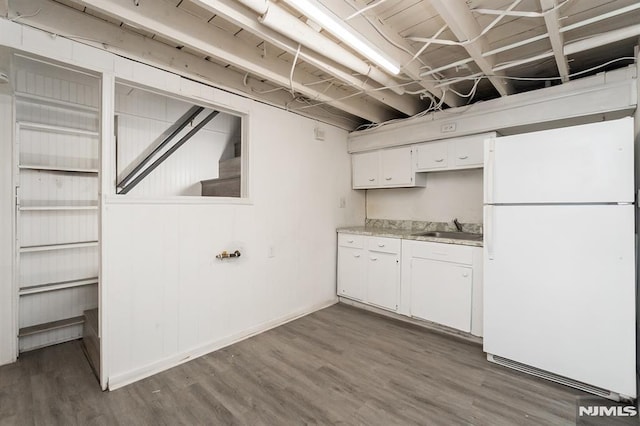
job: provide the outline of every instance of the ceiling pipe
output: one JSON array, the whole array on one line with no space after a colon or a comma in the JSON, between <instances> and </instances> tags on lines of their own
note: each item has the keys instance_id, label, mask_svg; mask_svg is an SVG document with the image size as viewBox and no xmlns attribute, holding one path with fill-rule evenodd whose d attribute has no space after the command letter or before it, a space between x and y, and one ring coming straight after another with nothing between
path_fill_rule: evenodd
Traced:
<instances>
[{"instance_id":1,"label":"ceiling pipe","mask_svg":"<svg viewBox=\"0 0 640 426\"><path fill-rule=\"evenodd\" d=\"M404 94L404 89L393 79L383 72L367 63L336 43L321 35L304 23L280 7L266 0L238 0L242 4L258 13L260 22L271 29L280 33L306 47L320 53L330 59L362 75L367 76L400 95Z\"/></svg>"}]
</instances>

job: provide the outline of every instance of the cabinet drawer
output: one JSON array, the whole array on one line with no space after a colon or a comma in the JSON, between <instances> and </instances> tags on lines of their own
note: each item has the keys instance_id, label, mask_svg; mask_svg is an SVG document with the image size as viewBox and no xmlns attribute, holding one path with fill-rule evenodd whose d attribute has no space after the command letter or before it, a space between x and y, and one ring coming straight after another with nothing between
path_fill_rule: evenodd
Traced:
<instances>
[{"instance_id":1,"label":"cabinet drawer","mask_svg":"<svg viewBox=\"0 0 640 426\"><path fill-rule=\"evenodd\" d=\"M416 146L416 170L420 171L437 169L446 168L448 164L448 142L444 141L442 142L432 142Z\"/></svg>"},{"instance_id":2,"label":"cabinet drawer","mask_svg":"<svg viewBox=\"0 0 640 426\"><path fill-rule=\"evenodd\" d=\"M338 233L338 245L343 247L364 248L364 236L360 235L344 233Z\"/></svg>"},{"instance_id":3,"label":"cabinet drawer","mask_svg":"<svg viewBox=\"0 0 640 426\"><path fill-rule=\"evenodd\" d=\"M401 244L401 240L396 238L376 237L368 237L368 241L367 246L368 250L371 251L396 254L400 253Z\"/></svg>"},{"instance_id":4,"label":"cabinet drawer","mask_svg":"<svg viewBox=\"0 0 640 426\"><path fill-rule=\"evenodd\" d=\"M477 138L469 138L457 141L454 144L454 165L460 167L472 167L474 166L483 167L483 154L484 148L483 139Z\"/></svg>"},{"instance_id":5,"label":"cabinet drawer","mask_svg":"<svg viewBox=\"0 0 640 426\"><path fill-rule=\"evenodd\" d=\"M463 264L472 265L473 261L473 256L472 247L442 243L420 242L412 242L412 256L415 258L419 258L436 260Z\"/></svg>"}]
</instances>

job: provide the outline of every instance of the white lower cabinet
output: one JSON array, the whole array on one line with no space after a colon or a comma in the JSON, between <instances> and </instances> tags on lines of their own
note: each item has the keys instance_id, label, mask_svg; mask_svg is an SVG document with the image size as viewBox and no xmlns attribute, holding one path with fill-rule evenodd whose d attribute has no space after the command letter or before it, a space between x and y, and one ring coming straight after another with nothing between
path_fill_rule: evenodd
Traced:
<instances>
[{"instance_id":1,"label":"white lower cabinet","mask_svg":"<svg viewBox=\"0 0 640 426\"><path fill-rule=\"evenodd\" d=\"M417 258L411 258L411 273L410 279L411 295L411 316L427 320L467 332L471 332L472 271L471 267L433 260Z\"/></svg>"},{"instance_id":2,"label":"white lower cabinet","mask_svg":"<svg viewBox=\"0 0 640 426\"><path fill-rule=\"evenodd\" d=\"M482 248L469 246L340 233L338 237L338 295L407 316L429 321L482 337Z\"/></svg>"},{"instance_id":3,"label":"white lower cabinet","mask_svg":"<svg viewBox=\"0 0 640 426\"><path fill-rule=\"evenodd\" d=\"M482 337L482 248L478 247L409 240L403 240L402 251L402 284L406 314L416 318L423 319Z\"/></svg>"},{"instance_id":4,"label":"white lower cabinet","mask_svg":"<svg viewBox=\"0 0 640 426\"><path fill-rule=\"evenodd\" d=\"M364 256L364 250L360 248L343 247L339 247L338 252L338 295L351 298L362 301L365 297L365 273L366 259Z\"/></svg>"},{"instance_id":5,"label":"white lower cabinet","mask_svg":"<svg viewBox=\"0 0 640 426\"><path fill-rule=\"evenodd\" d=\"M397 311L400 295L400 257L401 243L399 239L366 236L347 234L339 234L338 243L338 270L337 279L339 296L350 298L393 311Z\"/></svg>"},{"instance_id":6,"label":"white lower cabinet","mask_svg":"<svg viewBox=\"0 0 640 426\"><path fill-rule=\"evenodd\" d=\"M367 279L366 285L367 291L367 302L372 304L389 310L396 311L398 307L400 280L399 253L368 252Z\"/></svg>"}]
</instances>

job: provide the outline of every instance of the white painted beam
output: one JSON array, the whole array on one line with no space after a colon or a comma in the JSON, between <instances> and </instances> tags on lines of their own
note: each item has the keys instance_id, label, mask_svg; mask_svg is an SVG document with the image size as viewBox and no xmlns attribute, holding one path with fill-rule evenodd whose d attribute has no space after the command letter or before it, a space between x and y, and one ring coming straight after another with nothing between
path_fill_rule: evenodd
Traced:
<instances>
[{"instance_id":1,"label":"white painted beam","mask_svg":"<svg viewBox=\"0 0 640 426\"><path fill-rule=\"evenodd\" d=\"M351 74L340 67L331 63L324 58L312 51L302 50L299 55L300 59L318 68L351 86L363 91L369 96L407 115L414 115L424 109L424 105L418 99L411 96L401 96L388 91L380 91L380 86L376 86ZM286 37L258 22L255 14L234 0L192 0L192 2L216 14L273 45L292 54L296 53L297 45Z\"/></svg>"},{"instance_id":2,"label":"white painted beam","mask_svg":"<svg viewBox=\"0 0 640 426\"><path fill-rule=\"evenodd\" d=\"M10 13L34 7L41 9L41 14L21 20L25 23L63 37L66 35L85 44L145 63L189 78L210 85L223 88L237 94L255 99L283 108L291 101L291 95L284 90L272 91L273 86L251 77L246 82L243 75L234 70L200 58L162 43L128 31L100 19L48 0L12 0ZM345 114L343 118L319 108L314 108L298 112L302 115L323 121L348 130L352 129L359 124L352 115ZM20 35L5 40L14 39L19 43ZM74 22L71 35L69 22ZM79 66L88 66L82 63L74 63ZM101 69L96 62L94 69ZM83 53L82 58L86 59L87 55ZM20 48L18 44L12 47ZM60 60L67 58L54 58Z\"/></svg>"},{"instance_id":3,"label":"white painted beam","mask_svg":"<svg viewBox=\"0 0 640 426\"><path fill-rule=\"evenodd\" d=\"M574 42L568 43L564 46L564 54L568 56L569 55L599 47L619 41L640 36L640 24L636 24L630 26L602 33L586 38Z\"/></svg>"},{"instance_id":4,"label":"white painted beam","mask_svg":"<svg viewBox=\"0 0 640 426\"><path fill-rule=\"evenodd\" d=\"M400 122L370 130L353 132L349 135L348 148L349 152L359 152L363 151L494 131L510 134L541 129L621 117L630 115L635 110L638 101L637 94L636 67L632 66L581 79L570 81L564 84L538 90L495 99L467 107L455 108L442 112L436 112L414 120ZM447 131L454 126L454 132Z\"/></svg>"},{"instance_id":5,"label":"white painted beam","mask_svg":"<svg viewBox=\"0 0 640 426\"><path fill-rule=\"evenodd\" d=\"M509 81L498 77L494 77L493 69L495 62L494 57L484 57L482 53L488 50L488 42L481 34L482 30L474 17L465 0L431 0L432 5L440 15L459 41L464 43L463 46L474 61L485 75L490 76L489 79L501 96L505 96L513 93L514 91ZM498 76L502 75L498 72Z\"/></svg>"},{"instance_id":6,"label":"white painted beam","mask_svg":"<svg viewBox=\"0 0 640 426\"><path fill-rule=\"evenodd\" d=\"M552 47L558 71L563 83L569 81L569 68L567 59L564 53L564 38L560 30L558 10L558 0L540 0L540 4L547 29L548 34Z\"/></svg>"},{"instance_id":7,"label":"white painted beam","mask_svg":"<svg viewBox=\"0 0 640 426\"><path fill-rule=\"evenodd\" d=\"M295 75L297 81L289 81L290 66L275 58L263 57L255 47L246 45L242 40L197 18L166 2L140 2L137 7L131 0L84 0L84 4L110 16L120 19L129 24L163 36L174 41L178 44L185 45L204 54L229 63L247 72L275 83L286 88L292 86L295 91L315 101L326 102L339 109L373 122L385 121L391 116L384 106L361 102L355 98L340 100L345 95L344 91L331 87L324 91L320 91L304 84L319 81L316 77L299 70Z\"/></svg>"},{"instance_id":8,"label":"white painted beam","mask_svg":"<svg viewBox=\"0 0 640 426\"><path fill-rule=\"evenodd\" d=\"M415 49L408 43L406 39L389 27L384 25L379 20L367 19L364 15L360 15L344 23L350 26L367 40L402 65L402 71L430 93L439 98L445 97L445 104L452 106L460 106L466 104L467 100L450 91L444 91L431 81L423 80L420 76L421 71L419 62L412 59ZM361 8L361 4L353 0L319 0L313 2L317 7L330 12L339 17L345 18L353 14L354 10Z\"/></svg>"}]
</instances>

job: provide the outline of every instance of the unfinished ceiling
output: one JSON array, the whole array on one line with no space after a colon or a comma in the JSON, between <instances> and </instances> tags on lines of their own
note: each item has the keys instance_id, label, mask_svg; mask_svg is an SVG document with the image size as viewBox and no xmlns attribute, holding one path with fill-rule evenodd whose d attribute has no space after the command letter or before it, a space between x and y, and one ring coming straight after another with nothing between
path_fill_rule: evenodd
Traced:
<instances>
[{"instance_id":1,"label":"unfinished ceiling","mask_svg":"<svg viewBox=\"0 0 640 426\"><path fill-rule=\"evenodd\" d=\"M559 84L597 72L632 64L640 30L640 0L372 0L308 0L311 4L333 17L350 31L401 68L397 75L370 61L361 53L301 13L300 0L8 0L8 15L10 19L194 77L351 130L368 123L378 123Z\"/></svg>"}]
</instances>

